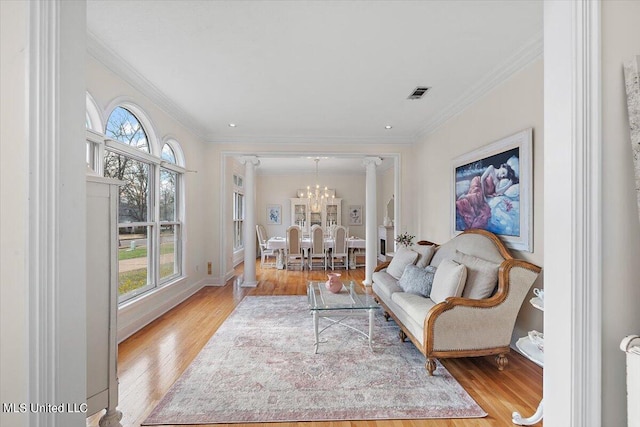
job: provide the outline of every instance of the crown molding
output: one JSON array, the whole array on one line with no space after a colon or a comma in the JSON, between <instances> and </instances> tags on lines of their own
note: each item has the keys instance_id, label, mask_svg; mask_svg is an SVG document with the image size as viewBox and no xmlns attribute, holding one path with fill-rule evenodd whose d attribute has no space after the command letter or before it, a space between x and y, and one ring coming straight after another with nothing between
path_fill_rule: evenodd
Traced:
<instances>
[{"instance_id":1,"label":"crown molding","mask_svg":"<svg viewBox=\"0 0 640 427\"><path fill-rule=\"evenodd\" d=\"M431 134L441 127L444 123L460 114L510 77L543 56L544 49L543 42L543 33L541 30L524 45L513 55L498 66L492 71L479 80L477 84L473 86L457 99L426 122L417 133L414 139L419 140Z\"/></svg>"},{"instance_id":2,"label":"crown molding","mask_svg":"<svg viewBox=\"0 0 640 427\"><path fill-rule=\"evenodd\" d=\"M205 139L207 143L218 144L229 144L244 143L267 144L305 144L314 145L319 143L328 144L332 143L339 144L348 144L353 145L364 144L368 145L377 144L406 145L412 145L416 140L414 136L404 137L363 137L314 135L284 136L286 135L274 136L245 136L241 135L233 136L218 136L210 135Z\"/></svg>"},{"instance_id":3,"label":"crown molding","mask_svg":"<svg viewBox=\"0 0 640 427\"><path fill-rule=\"evenodd\" d=\"M200 125L187 113L175 103L153 84L113 50L105 45L97 36L89 31L87 31L87 53L149 99L170 116L202 140L206 140L207 131Z\"/></svg>"}]
</instances>

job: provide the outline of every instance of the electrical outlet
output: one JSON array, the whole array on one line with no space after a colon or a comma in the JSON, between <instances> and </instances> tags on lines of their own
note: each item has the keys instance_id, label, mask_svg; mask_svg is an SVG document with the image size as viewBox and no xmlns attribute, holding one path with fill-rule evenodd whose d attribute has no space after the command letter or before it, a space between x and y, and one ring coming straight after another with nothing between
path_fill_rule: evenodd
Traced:
<instances>
[{"instance_id":1,"label":"electrical outlet","mask_svg":"<svg viewBox=\"0 0 640 427\"><path fill-rule=\"evenodd\" d=\"M208 275L211 275L212 273L212 262L208 262L207 265L207 269Z\"/></svg>"},{"instance_id":2,"label":"electrical outlet","mask_svg":"<svg viewBox=\"0 0 640 427\"><path fill-rule=\"evenodd\" d=\"M195 271L198 272L199 270L199 265L196 265L195 267Z\"/></svg>"}]
</instances>

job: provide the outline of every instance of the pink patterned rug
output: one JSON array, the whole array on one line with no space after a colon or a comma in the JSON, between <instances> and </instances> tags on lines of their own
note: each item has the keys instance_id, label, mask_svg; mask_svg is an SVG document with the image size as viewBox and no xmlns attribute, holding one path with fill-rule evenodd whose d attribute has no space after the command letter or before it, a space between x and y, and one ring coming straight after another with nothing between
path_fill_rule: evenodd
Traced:
<instances>
[{"instance_id":1,"label":"pink patterned rug","mask_svg":"<svg viewBox=\"0 0 640 427\"><path fill-rule=\"evenodd\" d=\"M263 297L245 297L142 425L351 420L461 418L483 417L487 415L445 369L439 364L435 375L429 378L424 366L425 359L410 342L401 343L398 338L398 329L393 321L386 322L379 312L375 320L373 353L364 337L346 327L334 326L323 332L318 354L313 353L314 343L312 321L305 296L267 296ZM350 325L366 331L366 316L347 319ZM320 327L326 326L327 320L321 319Z\"/></svg>"}]
</instances>

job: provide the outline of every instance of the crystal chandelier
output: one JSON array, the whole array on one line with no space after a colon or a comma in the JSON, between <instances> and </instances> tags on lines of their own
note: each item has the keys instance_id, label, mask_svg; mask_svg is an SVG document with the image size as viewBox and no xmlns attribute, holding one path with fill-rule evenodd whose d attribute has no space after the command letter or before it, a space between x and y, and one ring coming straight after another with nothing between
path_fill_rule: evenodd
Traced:
<instances>
[{"instance_id":1,"label":"crystal chandelier","mask_svg":"<svg viewBox=\"0 0 640 427\"><path fill-rule=\"evenodd\" d=\"M328 187L327 189L326 185L322 191L318 182L318 168L319 158L315 158L314 160L316 164L316 183L314 188L307 186L307 196L309 207L311 212L316 213L321 212L323 208L326 204L329 197Z\"/></svg>"}]
</instances>

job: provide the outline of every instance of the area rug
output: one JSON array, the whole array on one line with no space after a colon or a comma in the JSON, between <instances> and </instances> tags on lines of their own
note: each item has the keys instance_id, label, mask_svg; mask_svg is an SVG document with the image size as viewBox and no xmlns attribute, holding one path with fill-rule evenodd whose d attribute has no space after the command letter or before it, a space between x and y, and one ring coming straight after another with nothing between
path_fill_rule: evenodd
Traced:
<instances>
[{"instance_id":1,"label":"area rug","mask_svg":"<svg viewBox=\"0 0 640 427\"><path fill-rule=\"evenodd\" d=\"M438 364L436 375L429 377L424 366L425 359L412 344L399 342L398 328L393 321L386 322L380 312L375 317L373 352L369 347L368 341L352 329L337 325L322 331L318 354L314 354L314 333L306 297L296 296L245 297L159 403L142 425L317 421L452 418L483 417L487 415L442 365ZM367 331L367 317L354 317L345 320L350 326ZM321 319L320 328L327 326L328 320Z\"/></svg>"}]
</instances>

